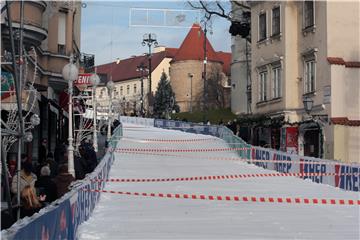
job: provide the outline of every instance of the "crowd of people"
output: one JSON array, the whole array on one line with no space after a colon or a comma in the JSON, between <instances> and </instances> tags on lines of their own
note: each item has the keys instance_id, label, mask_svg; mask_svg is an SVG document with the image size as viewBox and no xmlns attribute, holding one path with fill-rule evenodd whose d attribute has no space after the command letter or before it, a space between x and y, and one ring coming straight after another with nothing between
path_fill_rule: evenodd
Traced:
<instances>
[{"instance_id":1,"label":"crowd of people","mask_svg":"<svg viewBox=\"0 0 360 240\"><path fill-rule=\"evenodd\" d=\"M72 182L85 178L86 174L91 173L96 167L98 162L96 154L90 142L83 142L79 147L79 153L74 155L74 163L75 177L68 172L68 158L66 145L63 143L56 146L54 153L47 151L47 140L44 139L39 150L39 156L38 163L34 164L25 154L22 155L21 162L21 169L17 174L14 167L9 166L10 171L9 182L14 207L14 214L19 207L20 209L20 217L31 216L42 208L48 205L68 192ZM18 184L18 174L20 175L19 194L20 192L20 206L17 206ZM14 221L2 222L2 229L10 227Z\"/></svg>"}]
</instances>

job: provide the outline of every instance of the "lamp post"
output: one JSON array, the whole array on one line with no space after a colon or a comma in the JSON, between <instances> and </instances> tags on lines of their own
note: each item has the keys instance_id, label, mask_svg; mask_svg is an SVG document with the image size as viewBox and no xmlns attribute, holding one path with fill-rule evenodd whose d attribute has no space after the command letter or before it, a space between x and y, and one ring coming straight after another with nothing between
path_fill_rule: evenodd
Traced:
<instances>
[{"instance_id":1,"label":"lamp post","mask_svg":"<svg viewBox=\"0 0 360 240\"><path fill-rule=\"evenodd\" d=\"M190 111L192 114L192 84L193 74L192 73L188 73L188 77L190 78Z\"/></svg>"},{"instance_id":2,"label":"lamp post","mask_svg":"<svg viewBox=\"0 0 360 240\"><path fill-rule=\"evenodd\" d=\"M305 97L303 100L303 102L304 108L307 114L310 115L311 110L312 111L314 100L309 97Z\"/></svg>"},{"instance_id":3,"label":"lamp post","mask_svg":"<svg viewBox=\"0 0 360 240\"><path fill-rule=\"evenodd\" d=\"M141 72L141 97L140 101L141 107L141 117L143 117L144 109L144 94L143 89L144 71L148 71L148 69L142 62L137 68L136 70Z\"/></svg>"},{"instance_id":4,"label":"lamp post","mask_svg":"<svg viewBox=\"0 0 360 240\"><path fill-rule=\"evenodd\" d=\"M64 79L68 81L69 97L68 109L69 113L69 125L68 132L69 130L68 142L69 146L68 147L68 172L74 176L75 178L74 163L74 157L73 136L73 112L72 108L73 102L72 103L73 91L73 81L75 81L78 77L78 69L74 63L73 65L73 57L71 54L69 63L65 65L62 71L62 75Z\"/></svg>"},{"instance_id":5,"label":"lamp post","mask_svg":"<svg viewBox=\"0 0 360 240\"><path fill-rule=\"evenodd\" d=\"M97 132L97 110L96 93L96 88L99 83L100 83L100 79L98 75L96 73L90 76L90 82L92 85L92 96L93 114L93 126L94 130L93 135L93 146L96 153L98 151Z\"/></svg>"},{"instance_id":6,"label":"lamp post","mask_svg":"<svg viewBox=\"0 0 360 240\"><path fill-rule=\"evenodd\" d=\"M158 44L156 37L157 36L153 33L146 33L148 34L144 34L143 37L142 45L145 46L147 45L148 47L149 52L148 53L148 58L149 64L148 68L149 74L148 73L149 79L149 97L151 97L152 91L152 79L151 74L152 70L151 63L151 48L153 44L156 47ZM150 103L150 101L147 102Z\"/></svg>"},{"instance_id":7,"label":"lamp post","mask_svg":"<svg viewBox=\"0 0 360 240\"><path fill-rule=\"evenodd\" d=\"M114 86L114 82L111 80L109 81L108 81L106 86L108 91L109 99L109 105L108 122L107 136L107 140L109 143L111 136L111 132L112 110L112 94Z\"/></svg>"}]
</instances>

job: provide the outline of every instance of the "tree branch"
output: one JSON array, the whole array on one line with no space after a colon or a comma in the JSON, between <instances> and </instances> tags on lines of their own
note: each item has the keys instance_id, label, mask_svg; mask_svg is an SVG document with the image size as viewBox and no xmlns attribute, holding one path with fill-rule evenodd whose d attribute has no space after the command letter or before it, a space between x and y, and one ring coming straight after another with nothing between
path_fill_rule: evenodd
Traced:
<instances>
[{"instance_id":1,"label":"tree branch","mask_svg":"<svg viewBox=\"0 0 360 240\"><path fill-rule=\"evenodd\" d=\"M236 5L247 10L250 10L250 7L245 5L246 4L243 4L235 0L236 1L230 1L232 2Z\"/></svg>"}]
</instances>

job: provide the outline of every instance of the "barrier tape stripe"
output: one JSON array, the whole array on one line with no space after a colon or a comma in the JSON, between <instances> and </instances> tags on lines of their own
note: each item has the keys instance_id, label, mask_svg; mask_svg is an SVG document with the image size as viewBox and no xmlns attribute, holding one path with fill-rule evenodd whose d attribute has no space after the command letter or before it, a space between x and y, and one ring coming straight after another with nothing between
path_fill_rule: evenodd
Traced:
<instances>
[{"instance_id":1,"label":"barrier tape stripe","mask_svg":"<svg viewBox=\"0 0 360 240\"><path fill-rule=\"evenodd\" d=\"M221 148L201 149L156 149L138 148L113 148L112 151L119 152L124 152L122 151L129 152L208 152L227 151L243 151L251 149L249 148Z\"/></svg>"},{"instance_id":2,"label":"barrier tape stripe","mask_svg":"<svg viewBox=\"0 0 360 240\"><path fill-rule=\"evenodd\" d=\"M315 198L289 197L266 197L244 196L222 196L218 195L190 194L186 194L176 193L178 194L170 193L156 193L134 192L128 192L108 190L86 189L81 189L84 191L90 192L107 193L138 196L149 197L169 198L178 199L184 199L222 201L227 201L248 202L255 203L253 202L262 203L270 203L297 204L301 204L328 205L360 205L360 200L346 199L337 199Z\"/></svg>"},{"instance_id":3,"label":"barrier tape stripe","mask_svg":"<svg viewBox=\"0 0 360 240\"><path fill-rule=\"evenodd\" d=\"M153 155L158 156L179 157L184 158L182 157L193 158L201 159L214 160L220 160L239 161L249 163L267 163L294 164L311 164L332 165L337 165L352 166L352 165L344 163L327 162L323 161L300 161L294 160L290 161L286 160L267 160L249 159L233 157L210 157L202 156L180 155L172 154L150 153L141 152L129 151L120 151L120 153L125 154Z\"/></svg>"},{"instance_id":4,"label":"barrier tape stripe","mask_svg":"<svg viewBox=\"0 0 360 240\"><path fill-rule=\"evenodd\" d=\"M214 138L202 138L198 139L143 139L141 140L152 142L176 142L174 143L181 142L191 142L208 141L218 141L218 139Z\"/></svg>"},{"instance_id":5,"label":"barrier tape stripe","mask_svg":"<svg viewBox=\"0 0 360 240\"><path fill-rule=\"evenodd\" d=\"M187 142L191 142L208 141L219 141L219 139L215 138L208 138L190 139L144 139L132 138L126 137L123 139L130 139L142 141L151 142L156 142L165 143L170 142L170 143Z\"/></svg>"},{"instance_id":6,"label":"barrier tape stripe","mask_svg":"<svg viewBox=\"0 0 360 240\"><path fill-rule=\"evenodd\" d=\"M253 174L243 174L221 175L195 176L189 177L164 178L153 178L125 179L121 178L101 179L93 179L90 181L97 182L163 182L186 181L193 181L214 180L237 179L248 178L252 178L275 177L301 177L324 176L341 176L356 175L360 175L358 171L357 173L275 173Z\"/></svg>"}]
</instances>

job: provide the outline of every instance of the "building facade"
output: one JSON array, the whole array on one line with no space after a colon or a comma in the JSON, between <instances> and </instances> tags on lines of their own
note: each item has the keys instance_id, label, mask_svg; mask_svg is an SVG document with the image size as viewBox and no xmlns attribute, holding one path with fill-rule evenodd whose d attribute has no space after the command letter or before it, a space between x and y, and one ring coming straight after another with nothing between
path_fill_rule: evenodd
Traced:
<instances>
[{"instance_id":1,"label":"building facade","mask_svg":"<svg viewBox=\"0 0 360 240\"><path fill-rule=\"evenodd\" d=\"M156 47L151 57L152 61L152 65L151 73L152 77L151 92L155 93L163 71L167 75L175 95L177 104L182 112L190 111L191 108L198 109L203 102L204 82L203 78L204 66L204 33L199 24L194 24L187 35L179 48ZM142 98L145 112L149 111L149 104L147 95L149 92L148 68L149 64L147 55L142 56L135 56L115 62L102 65L96 67L97 73L103 77L102 85L96 89L96 95L98 103L106 109L109 102L109 95L105 83L111 79L115 84L112 95L113 103L120 108L117 112L128 115L140 115L141 107L141 100ZM207 56L206 72L208 81L208 99L207 103L208 107L230 107L230 86L228 83L230 80L230 68L231 54L223 52L215 52L208 40L206 40ZM143 82L143 95L141 89L141 82ZM145 70L141 71L141 64ZM211 85L210 82L216 82L216 84ZM209 81L212 79L218 81Z\"/></svg>"},{"instance_id":2,"label":"building facade","mask_svg":"<svg viewBox=\"0 0 360 240\"><path fill-rule=\"evenodd\" d=\"M113 104L118 107L117 113L128 115L141 115L141 107L143 103L143 115L148 112L149 106L148 102L149 86L149 72L148 68L149 64L148 58L145 54L144 56L134 56L130 58L107 64L100 65L96 67L96 71L102 78L102 86L97 87L96 94L97 102L99 102L100 106L106 109L108 105L110 97L105 83L111 80L114 82L114 87L112 95L111 94ZM168 77L169 75L170 62L172 59L176 50L172 48L156 47L151 57L152 61L151 66L151 75L152 81L151 88L151 92L155 93L162 74L164 71Z\"/></svg>"},{"instance_id":3,"label":"building facade","mask_svg":"<svg viewBox=\"0 0 360 240\"><path fill-rule=\"evenodd\" d=\"M57 143L67 138L66 124L67 120L67 99L61 97L66 95L68 83L62 78L62 69L69 61L71 53L79 60L80 51L81 9L81 2L71 1L64 1L60 2L50 1L24 1L24 38L23 42L25 51L29 53L32 52L32 56L28 64L28 77L25 82L32 78L36 68L36 74L35 81L33 85L39 94L39 98L36 102L38 112L33 112L40 116L41 123L32 132L34 138L32 142L27 145L24 151L35 160L38 158L38 150L42 138L48 139L48 150L53 152ZM2 72L8 72L13 75L13 71L11 63L13 59L4 59L11 53L6 5L2 5L1 21L2 31L1 29L2 41L1 47L2 57ZM14 32L19 32L21 18L20 1L10 2L11 19ZM15 40L16 55L18 53L19 45L19 41Z\"/></svg>"},{"instance_id":4,"label":"building facade","mask_svg":"<svg viewBox=\"0 0 360 240\"><path fill-rule=\"evenodd\" d=\"M199 24L194 23L171 62L170 75L170 82L176 96L176 100L181 112L188 112L194 109L203 109L205 104L205 108L226 108L230 107L230 70L231 54L223 52L216 52L213 48L209 40L205 36L203 31ZM203 95L205 90L206 96ZM203 73L206 73L205 78Z\"/></svg>"},{"instance_id":5,"label":"building facade","mask_svg":"<svg viewBox=\"0 0 360 240\"><path fill-rule=\"evenodd\" d=\"M252 41L251 45L252 95L252 112L256 115L269 117L260 125L252 129L253 144L266 145L302 155L342 160L348 162L360 162L359 120L360 116L359 95L360 55L360 2L310 1L265 2L251 2L251 31ZM310 102L313 106L305 112L305 104Z\"/></svg>"}]
</instances>

